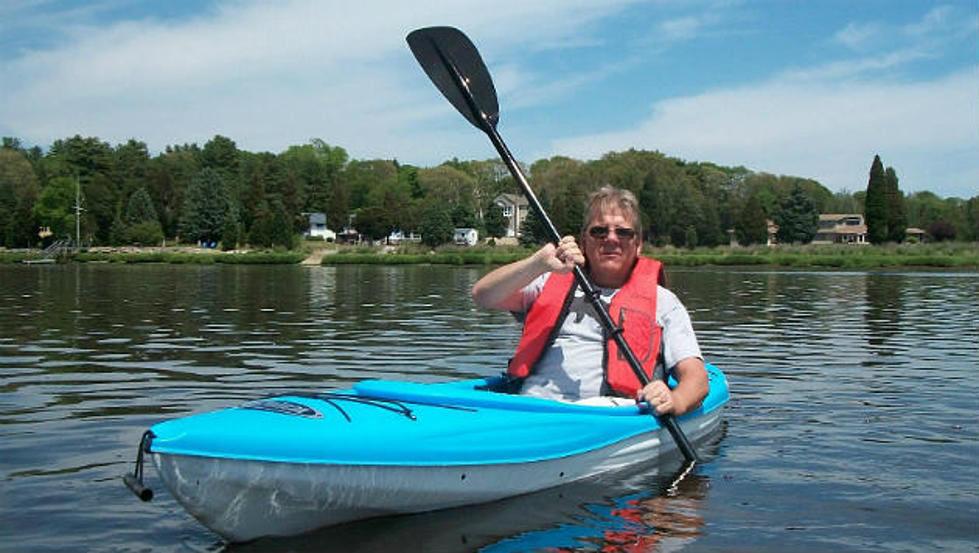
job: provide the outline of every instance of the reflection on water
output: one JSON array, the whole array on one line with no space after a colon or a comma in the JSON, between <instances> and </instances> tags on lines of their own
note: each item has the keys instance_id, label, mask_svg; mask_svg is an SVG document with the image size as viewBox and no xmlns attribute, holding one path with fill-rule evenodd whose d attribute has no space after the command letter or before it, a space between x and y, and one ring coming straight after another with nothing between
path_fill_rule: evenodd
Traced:
<instances>
[{"instance_id":1,"label":"reflection on water","mask_svg":"<svg viewBox=\"0 0 979 553\"><path fill-rule=\"evenodd\" d=\"M260 542L266 549L331 550L330 544L344 544L343 550L524 551L557 548L591 551L665 551L692 544L697 549L974 550L979 522L979 370L979 275L958 273L761 271L673 268L668 281L690 310L705 355L728 373L733 399L726 412L727 434L710 452L711 460L698 467L671 492L662 466L641 467L639 474L567 486L533 496L464 509L348 525L293 539ZM131 465L142 430L163 419L219 408L282 391L343 388L364 378L436 381L500 373L517 342L517 328L509 315L479 310L469 299L469 286L488 269L464 267L271 267L75 264L0 268L0 544L26 551L219 549L223 545L163 492L151 504L137 504L118 480Z\"/></svg>"}]
</instances>

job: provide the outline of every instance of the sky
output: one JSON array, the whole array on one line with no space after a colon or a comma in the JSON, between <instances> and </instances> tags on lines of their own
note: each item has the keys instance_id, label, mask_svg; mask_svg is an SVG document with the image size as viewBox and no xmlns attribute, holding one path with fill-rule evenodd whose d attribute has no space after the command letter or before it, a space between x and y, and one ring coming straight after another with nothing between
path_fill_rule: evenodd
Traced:
<instances>
[{"instance_id":1,"label":"sky","mask_svg":"<svg viewBox=\"0 0 979 553\"><path fill-rule=\"evenodd\" d=\"M174 144L205 143L217 134L233 139L241 150L278 152L317 138L344 149L355 159L384 158L429 168L449 159L491 159L497 155L486 136L458 114L430 83L405 44L406 33L423 26L448 25L462 29L475 43L492 75L500 103L500 133L517 158L526 163L558 155L587 160L630 148L659 151L680 159L815 179L834 192L865 190L874 154L896 170L904 193L927 190L946 198L979 196L979 15L975 0L927 1L903 0L521 0L410 2L402 0L170 0L166 2L126 0L0 0L0 133L46 149L57 139L90 135L114 145L136 138L155 154Z\"/></svg>"}]
</instances>

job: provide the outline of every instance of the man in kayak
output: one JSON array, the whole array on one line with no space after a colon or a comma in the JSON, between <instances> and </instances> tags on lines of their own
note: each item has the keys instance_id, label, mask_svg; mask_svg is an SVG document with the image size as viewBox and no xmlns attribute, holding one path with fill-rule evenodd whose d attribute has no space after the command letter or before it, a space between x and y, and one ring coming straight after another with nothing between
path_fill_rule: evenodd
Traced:
<instances>
[{"instance_id":1,"label":"man in kayak","mask_svg":"<svg viewBox=\"0 0 979 553\"><path fill-rule=\"evenodd\" d=\"M557 246L549 243L527 258L492 270L473 286L472 297L483 308L508 309L524 321L523 335L507 373L522 380L521 394L570 401L579 401L607 397L626 397L647 401L661 414L680 415L698 407L709 390L707 373L688 313L676 296L662 285L662 266L658 261L640 256L642 241L641 217L633 193L605 186L592 195L580 239L583 249L573 236L565 236ZM672 390L658 377L643 388L613 341L604 331L592 305L574 281L572 269L581 264L634 353L648 376L670 372L679 384Z\"/></svg>"}]
</instances>

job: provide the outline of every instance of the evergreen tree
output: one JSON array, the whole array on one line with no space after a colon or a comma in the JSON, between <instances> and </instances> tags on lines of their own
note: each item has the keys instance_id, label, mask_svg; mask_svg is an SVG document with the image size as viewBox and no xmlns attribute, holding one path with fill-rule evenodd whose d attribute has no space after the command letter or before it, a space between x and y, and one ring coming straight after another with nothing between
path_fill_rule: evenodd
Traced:
<instances>
[{"instance_id":1,"label":"evergreen tree","mask_svg":"<svg viewBox=\"0 0 979 553\"><path fill-rule=\"evenodd\" d=\"M790 194L780 204L776 220L779 227L777 235L780 243L810 243L818 230L818 213L808 193L798 184L794 184Z\"/></svg>"},{"instance_id":2,"label":"evergreen tree","mask_svg":"<svg viewBox=\"0 0 979 553\"><path fill-rule=\"evenodd\" d=\"M506 236L507 222L499 205L492 204L484 210L484 223L486 235L492 237L501 237Z\"/></svg>"},{"instance_id":3,"label":"evergreen tree","mask_svg":"<svg viewBox=\"0 0 979 553\"><path fill-rule=\"evenodd\" d=\"M258 209L249 235L248 241L253 247L270 248L276 246L281 246L291 250L295 245L295 239L286 209L281 201L275 200L271 206L266 202L262 202Z\"/></svg>"},{"instance_id":4,"label":"evergreen tree","mask_svg":"<svg viewBox=\"0 0 979 553\"><path fill-rule=\"evenodd\" d=\"M225 218L224 224L221 237L221 247L223 251L230 251L236 249L238 244L241 240L241 225L237 217L232 217L230 216Z\"/></svg>"},{"instance_id":5,"label":"evergreen tree","mask_svg":"<svg viewBox=\"0 0 979 553\"><path fill-rule=\"evenodd\" d=\"M898 178L895 171L892 167L887 167L885 173L887 209L886 215L887 227L887 240L893 242L899 243L904 241L906 237L907 221L907 216L904 203L904 197L898 186Z\"/></svg>"},{"instance_id":6,"label":"evergreen tree","mask_svg":"<svg viewBox=\"0 0 979 553\"><path fill-rule=\"evenodd\" d=\"M233 209L228 191L218 171L210 168L204 168L192 182L187 191L183 207L183 211L179 227L181 239L185 242L217 243L223 234L225 219Z\"/></svg>"},{"instance_id":7,"label":"evergreen tree","mask_svg":"<svg viewBox=\"0 0 979 553\"><path fill-rule=\"evenodd\" d=\"M519 243L526 247L538 247L550 241L551 237L544 223L533 210L529 210L521 225L520 230Z\"/></svg>"},{"instance_id":8,"label":"evergreen tree","mask_svg":"<svg viewBox=\"0 0 979 553\"><path fill-rule=\"evenodd\" d=\"M887 189L886 176L879 155L875 155L870 172L865 202L864 215L868 230L867 234L869 242L873 244L880 244L885 242L888 236L887 223Z\"/></svg>"},{"instance_id":9,"label":"evergreen tree","mask_svg":"<svg viewBox=\"0 0 979 553\"><path fill-rule=\"evenodd\" d=\"M123 219L124 223L131 225L144 222L153 221L158 221L157 213L149 194L146 189L141 187L134 191L129 198Z\"/></svg>"},{"instance_id":10,"label":"evergreen tree","mask_svg":"<svg viewBox=\"0 0 979 553\"><path fill-rule=\"evenodd\" d=\"M36 182L36 177L29 161L22 152L14 149L19 147L19 141L5 136L4 147L0 149L0 246L13 247L25 247L37 239L37 230L31 213L40 193L40 188Z\"/></svg>"},{"instance_id":11,"label":"evergreen tree","mask_svg":"<svg viewBox=\"0 0 979 553\"><path fill-rule=\"evenodd\" d=\"M756 244L766 244L768 237L768 226L766 216L760 201L756 195L752 195L745 203L738 217L735 227L736 236L738 243L744 246L748 246Z\"/></svg>"}]
</instances>

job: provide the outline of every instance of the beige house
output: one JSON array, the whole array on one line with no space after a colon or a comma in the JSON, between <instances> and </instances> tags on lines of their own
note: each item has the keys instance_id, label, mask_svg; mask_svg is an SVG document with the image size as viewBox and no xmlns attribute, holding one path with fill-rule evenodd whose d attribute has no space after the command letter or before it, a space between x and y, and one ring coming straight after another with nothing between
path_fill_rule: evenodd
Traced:
<instances>
[{"instance_id":1,"label":"beige house","mask_svg":"<svg viewBox=\"0 0 979 553\"><path fill-rule=\"evenodd\" d=\"M494 200L494 204L500 207L507 222L506 238L515 238L520 236L520 229L523 222L527 215L529 207L529 203L525 197L521 195L507 194L500 194Z\"/></svg>"},{"instance_id":2,"label":"beige house","mask_svg":"<svg viewBox=\"0 0 979 553\"><path fill-rule=\"evenodd\" d=\"M867 245L867 227L862 214L820 214L817 232L811 244L832 244L837 243L860 244Z\"/></svg>"}]
</instances>

